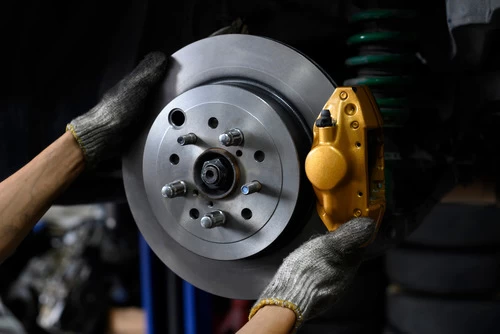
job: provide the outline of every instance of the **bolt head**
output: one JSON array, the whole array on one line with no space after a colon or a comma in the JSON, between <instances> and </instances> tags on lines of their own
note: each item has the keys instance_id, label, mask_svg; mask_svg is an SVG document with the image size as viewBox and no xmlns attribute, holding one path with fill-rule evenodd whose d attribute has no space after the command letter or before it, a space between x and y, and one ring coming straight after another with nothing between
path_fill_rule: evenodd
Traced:
<instances>
[{"instance_id":1,"label":"bolt head","mask_svg":"<svg viewBox=\"0 0 500 334\"><path fill-rule=\"evenodd\" d=\"M166 185L167 186L162 187L161 192L163 197L170 198L173 196L173 190L170 186Z\"/></svg>"},{"instance_id":2,"label":"bolt head","mask_svg":"<svg viewBox=\"0 0 500 334\"><path fill-rule=\"evenodd\" d=\"M363 212L359 209L355 209L353 215L354 213L354 217L360 217L362 213Z\"/></svg>"},{"instance_id":3,"label":"bolt head","mask_svg":"<svg viewBox=\"0 0 500 334\"><path fill-rule=\"evenodd\" d=\"M223 145L228 146L231 142L231 138L228 134L224 133L219 136L219 140Z\"/></svg>"},{"instance_id":4,"label":"bolt head","mask_svg":"<svg viewBox=\"0 0 500 334\"><path fill-rule=\"evenodd\" d=\"M212 228L213 226L213 222L211 218L207 216L205 216L201 218L200 222L202 227L205 228Z\"/></svg>"}]
</instances>

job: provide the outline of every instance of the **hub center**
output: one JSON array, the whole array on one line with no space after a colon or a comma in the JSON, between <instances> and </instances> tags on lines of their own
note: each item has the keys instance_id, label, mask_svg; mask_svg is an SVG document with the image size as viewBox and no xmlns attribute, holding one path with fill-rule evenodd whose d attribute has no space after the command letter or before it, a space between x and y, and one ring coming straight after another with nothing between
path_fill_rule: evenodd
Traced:
<instances>
[{"instance_id":1,"label":"hub center","mask_svg":"<svg viewBox=\"0 0 500 334\"><path fill-rule=\"evenodd\" d=\"M223 149L217 148L210 148L203 152L196 160L194 164L194 180L200 191L210 198L219 199L229 195L235 188L239 180L239 169L235 158L230 153Z\"/></svg>"}]
</instances>

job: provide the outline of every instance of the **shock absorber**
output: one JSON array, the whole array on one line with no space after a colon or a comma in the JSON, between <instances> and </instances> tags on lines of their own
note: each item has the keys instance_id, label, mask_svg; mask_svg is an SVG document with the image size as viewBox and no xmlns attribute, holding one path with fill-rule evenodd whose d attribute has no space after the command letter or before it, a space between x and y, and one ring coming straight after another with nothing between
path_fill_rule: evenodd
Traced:
<instances>
[{"instance_id":1,"label":"shock absorber","mask_svg":"<svg viewBox=\"0 0 500 334\"><path fill-rule=\"evenodd\" d=\"M411 117L412 98L415 94L419 68L422 64L418 54L418 37L415 30L417 15L417 11L402 9L393 9L376 8L360 11L349 18L352 35L346 40L352 54L345 62L346 66L354 73L353 77L344 81L344 86L365 85L369 87L375 98L382 115L385 141L385 172L387 210L395 214L400 206L396 201L394 177L400 172L402 166L399 145L401 141L397 139L405 131L403 127Z\"/></svg>"},{"instance_id":2,"label":"shock absorber","mask_svg":"<svg viewBox=\"0 0 500 334\"><path fill-rule=\"evenodd\" d=\"M367 85L374 95L381 111L384 122L384 127L402 127L410 116L409 105L410 96L416 82L416 72L420 61L417 55L417 36L414 30L417 15L415 11L396 9L371 9L355 13L350 19L350 23L355 33L347 39L347 45L353 49L354 55L348 58L345 63L355 73L355 77L348 79L343 84L347 86L358 85Z\"/></svg>"}]
</instances>

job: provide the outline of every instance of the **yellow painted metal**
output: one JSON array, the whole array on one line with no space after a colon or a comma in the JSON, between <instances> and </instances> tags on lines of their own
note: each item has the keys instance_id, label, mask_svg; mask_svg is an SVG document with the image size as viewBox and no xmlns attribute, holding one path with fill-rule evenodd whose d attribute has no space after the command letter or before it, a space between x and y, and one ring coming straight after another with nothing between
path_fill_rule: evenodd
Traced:
<instances>
[{"instance_id":1,"label":"yellow painted metal","mask_svg":"<svg viewBox=\"0 0 500 334\"><path fill-rule=\"evenodd\" d=\"M333 126L318 127L315 123L312 131L314 135L312 149L308 154L305 163L306 174L314 189L317 199L317 211L323 222L329 231L333 231L342 224L355 217L369 217L377 221L377 231L385 211L384 145L383 145L382 118L374 97L367 86L354 86L352 87L337 87L323 108L329 110L333 121Z\"/></svg>"}]
</instances>

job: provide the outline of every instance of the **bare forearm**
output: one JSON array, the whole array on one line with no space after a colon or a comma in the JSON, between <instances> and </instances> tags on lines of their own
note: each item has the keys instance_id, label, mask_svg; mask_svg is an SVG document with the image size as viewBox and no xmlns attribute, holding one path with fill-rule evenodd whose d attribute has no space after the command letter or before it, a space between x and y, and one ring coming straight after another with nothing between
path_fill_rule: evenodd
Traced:
<instances>
[{"instance_id":1,"label":"bare forearm","mask_svg":"<svg viewBox=\"0 0 500 334\"><path fill-rule=\"evenodd\" d=\"M66 132L19 171L0 183L0 263L11 254L36 223L43 215L51 205L54 200L67 188L84 169L84 158L81 150L71 134Z\"/></svg>"},{"instance_id":2,"label":"bare forearm","mask_svg":"<svg viewBox=\"0 0 500 334\"><path fill-rule=\"evenodd\" d=\"M278 306L265 306L256 313L255 316L240 329L236 334L256 334L260 333L273 334L288 334L292 332L296 319L295 314L292 310Z\"/></svg>"}]
</instances>

